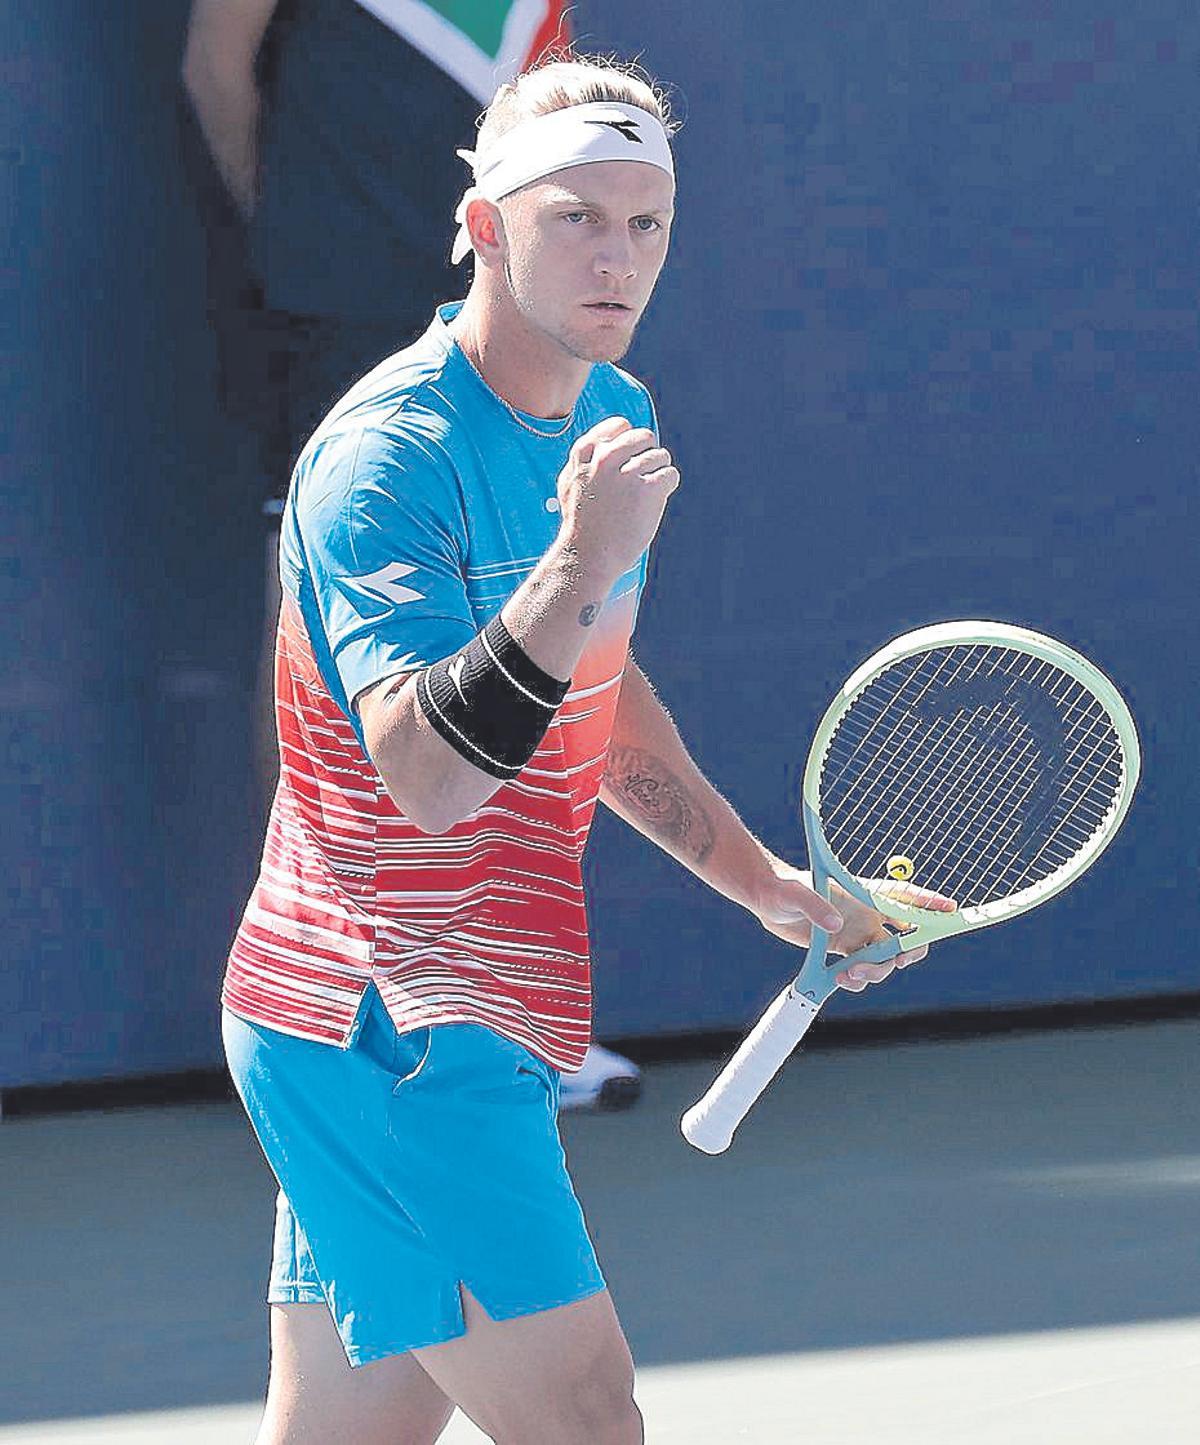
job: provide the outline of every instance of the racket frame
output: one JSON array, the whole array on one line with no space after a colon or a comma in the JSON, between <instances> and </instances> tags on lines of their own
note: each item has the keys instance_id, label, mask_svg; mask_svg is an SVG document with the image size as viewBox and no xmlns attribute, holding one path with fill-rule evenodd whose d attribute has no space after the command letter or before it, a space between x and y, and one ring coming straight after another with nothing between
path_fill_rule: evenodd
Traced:
<instances>
[{"instance_id":1,"label":"racket frame","mask_svg":"<svg viewBox=\"0 0 1200 1445\"><path fill-rule=\"evenodd\" d=\"M1052 898L1094 863L1117 832L1128 810L1140 773L1140 749L1136 727L1126 704L1111 680L1089 660L1056 639L1010 624L974 620L930 625L900 636L857 667L827 708L814 735L802 782L802 815L816 890L828 899L830 879L869 906L912 929L903 936L872 945L829 965L823 960L827 938L817 939L822 930L813 929L814 944L797 979L797 989L808 996L817 967L840 971L858 962L881 962L903 951L1015 917ZM901 902L890 896L888 880L861 880L849 874L835 859L824 838L819 815L821 770L834 733L856 699L879 675L905 658L937 647L970 646L1003 646L1047 662L1078 681L1101 701L1117 733L1122 749L1122 784L1104 824L1070 860L1045 878L1005 898L952 912L926 910Z\"/></svg>"},{"instance_id":2,"label":"racket frame","mask_svg":"<svg viewBox=\"0 0 1200 1445\"><path fill-rule=\"evenodd\" d=\"M801 807L815 892L830 900L833 880L852 896L906 929L832 962L828 957L829 934L814 924L804 962L796 978L776 997L700 1101L684 1114L680 1126L689 1143L709 1154L724 1152L740 1122L814 1022L821 1007L838 988L836 975L858 963L885 961L906 950L1015 917L1054 896L1095 861L1121 826L1140 774L1140 749L1134 720L1116 687L1095 665L1063 643L1028 629L996 622L966 621L927 626L902 635L868 658L851 675L825 711L814 737L803 777ZM1117 732L1122 752L1121 788L1101 827L1067 864L1010 897L951 912L920 909L890 896L888 880L864 880L850 874L835 858L825 839L819 817L821 771L833 734L855 700L877 676L903 658L936 648L964 645L1004 646L1048 662L1087 687L1103 705Z\"/></svg>"}]
</instances>

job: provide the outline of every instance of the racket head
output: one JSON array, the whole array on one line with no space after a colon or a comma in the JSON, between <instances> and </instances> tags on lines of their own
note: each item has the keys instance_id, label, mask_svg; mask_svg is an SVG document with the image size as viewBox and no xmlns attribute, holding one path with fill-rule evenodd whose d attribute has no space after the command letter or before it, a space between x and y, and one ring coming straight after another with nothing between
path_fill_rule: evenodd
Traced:
<instances>
[{"instance_id":1,"label":"racket head","mask_svg":"<svg viewBox=\"0 0 1200 1445\"><path fill-rule=\"evenodd\" d=\"M961 620L917 629L892 641L856 669L829 706L814 736L802 783L804 823L815 875L825 874L880 911L914 927L902 945L907 948L1014 917L1052 898L1095 862L1122 824L1140 773L1140 750L1133 717L1113 683L1086 658L1053 638L1011 624ZM914 908L891 895L897 879L955 898L960 907L952 914Z\"/></svg>"}]
</instances>

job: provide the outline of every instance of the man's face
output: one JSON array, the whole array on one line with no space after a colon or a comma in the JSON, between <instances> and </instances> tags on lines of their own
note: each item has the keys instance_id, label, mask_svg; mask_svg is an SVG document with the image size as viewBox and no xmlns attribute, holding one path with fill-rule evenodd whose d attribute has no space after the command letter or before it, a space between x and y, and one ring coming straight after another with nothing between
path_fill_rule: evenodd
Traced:
<instances>
[{"instance_id":1,"label":"man's face","mask_svg":"<svg viewBox=\"0 0 1200 1445\"><path fill-rule=\"evenodd\" d=\"M674 180L662 170L642 162L613 161L570 167L533 184L500 203L508 246L508 274L515 302L525 318L575 358L592 362L619 360L627 351L665 259L674 205Z\"/></svg>"}]
</instances>

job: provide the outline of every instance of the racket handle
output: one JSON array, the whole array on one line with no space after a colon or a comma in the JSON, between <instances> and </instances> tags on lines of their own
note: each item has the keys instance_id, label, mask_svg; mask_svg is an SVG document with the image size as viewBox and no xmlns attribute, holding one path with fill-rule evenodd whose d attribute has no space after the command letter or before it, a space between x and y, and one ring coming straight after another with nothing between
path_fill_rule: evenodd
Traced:
<instances>
[{"instance_id":1,"label":"racket handle","mask_svg":"<svg viewBox=\"0 0 1200 1445\"><path fill-rule=\"evenodd\" d=\"M722 1153L729 1145L737 1127L793 1051L817 1016L819 1005L795 991L791 982L774 1000L708 1090L704 1097L683 1115L680 1126L685 1139L696 1148L710 1154Z\"/></svg>"}]
</instances>

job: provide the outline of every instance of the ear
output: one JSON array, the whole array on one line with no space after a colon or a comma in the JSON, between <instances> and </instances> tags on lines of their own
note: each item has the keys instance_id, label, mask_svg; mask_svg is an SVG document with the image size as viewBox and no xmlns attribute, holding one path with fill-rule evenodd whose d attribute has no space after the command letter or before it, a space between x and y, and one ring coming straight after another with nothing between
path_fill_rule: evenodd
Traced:
<instances>
[{"instance_id":1,"label":"ear","mask_svg":"<svg viewBox=\"0 0 1200 1445\"><path fill-rule=\"evenodd\" d=\"M490 268L503 265L507 255L507 243L502 219L499 209L494 203L477 197L467 208L466 221L477 259L481 264Z\"/></svg>"}]
</instances>

